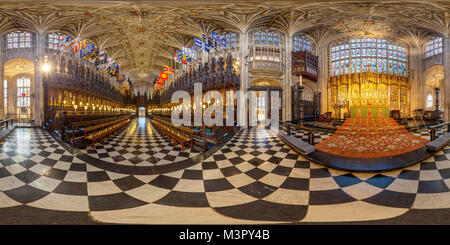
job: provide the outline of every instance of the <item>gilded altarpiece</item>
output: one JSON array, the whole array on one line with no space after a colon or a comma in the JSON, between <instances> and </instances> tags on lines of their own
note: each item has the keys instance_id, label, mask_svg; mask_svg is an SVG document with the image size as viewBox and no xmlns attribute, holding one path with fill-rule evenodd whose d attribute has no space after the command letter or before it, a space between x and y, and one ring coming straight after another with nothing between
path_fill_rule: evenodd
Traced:
<instances>
[{"instance_id":1,"label":"gilded altarpiece","mask_svg":"<svg viewBox=\"0 0 450 245\"><path fill-rule=\"evenodd\" d=\"M410 86L409 79L405 77L391 74L371 72L367 72L340 75L331 77L328 83L328 88L330 95L328 98L328 107L334 117L339 117L338 112L334 107L339 98L344 98L348 99L348 106L340 111L342 116L346 112L349 117L351 108L376 108L381 111L379 108L385 108L385 110L400 110L401 114L405 116L410 116Z\"/></svg>"}]
</instances>

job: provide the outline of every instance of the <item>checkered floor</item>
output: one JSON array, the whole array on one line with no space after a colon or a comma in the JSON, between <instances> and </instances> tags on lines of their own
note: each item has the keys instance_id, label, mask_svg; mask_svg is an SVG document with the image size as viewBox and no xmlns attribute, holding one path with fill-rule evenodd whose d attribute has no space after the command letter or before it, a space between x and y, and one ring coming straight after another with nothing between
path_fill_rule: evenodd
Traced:
<instances>
[{"instance_id":1,"label":"checkered floor","mask_svg":"<svg viewBox=\"0 0 450 245\"><path fill-rule=\"evenodd\" d=\"M185 149L182 153L180 146L174 146L155 130L148 119L141 117L132 121L127 129L113 137L103 144L97 144L94 149L90 146L86 149L80 150L84 153L107 162L115 163L123 165L140 166L149 166L162 165L185 160L198 154L201 152L191 149Z\"/></svg>"},{"instance_id":2,"label":"checkered floor","mask_svg":"<svg viewBox=\"0 0 450 245\"><path fill-rule=\"evenodd\" d=\"M256 128L240 132L210 157L188 168L155 175L122 174L97 168L67 152L45 132L38 129L16 129L0 146L0 215L0 224L4 219L2 209L22 206L33 207L44 210L84 212L97 222L153 224L231 224L303 222L335 222L385 220L392 220L414 210L435 210L447 214L450 209L450 151L449 147L423 162L404 169L380 173L350 173L327 168L309 162L294 152L268 130ZM28 215L45 223L47 215L40 217L35 211ZM418 224L421 218L416 216Z\"/></svg>"}]
</instances>

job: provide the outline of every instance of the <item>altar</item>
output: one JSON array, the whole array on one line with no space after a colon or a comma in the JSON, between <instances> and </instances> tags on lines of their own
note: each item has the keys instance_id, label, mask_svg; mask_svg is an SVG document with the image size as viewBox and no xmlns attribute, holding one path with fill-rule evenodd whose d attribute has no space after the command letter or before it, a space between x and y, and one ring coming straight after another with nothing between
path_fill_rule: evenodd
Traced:
<instances>
[{"instance_id":1,"label":"altar","mask_svg":"<svg viewBox=\"0 0 450 245\"><path fill-rule=\"evenodd\" d=\"M328 83L328 104L333 114L332 117L340 119L342 114L347 115L352 118L388 118L390 109L399 111L403 116L407 117L411 115L410 107L410 83L408 77L391 74L370 72L370 71L357 73L340 75L331 77ZM346 106L342 108L338 106L340 100L347 100Z\"/></svg>"},{"instance_id":2,"label":"altar","mask_svg":"<svg viewBox=\"0 0 450 245\"><path fill-rule=\"evenodd\" d=\"M350 117L353 118L388 118L389 116L389 108L386 106L351 106L350 109Z\"/></svg>"}]
</instances>

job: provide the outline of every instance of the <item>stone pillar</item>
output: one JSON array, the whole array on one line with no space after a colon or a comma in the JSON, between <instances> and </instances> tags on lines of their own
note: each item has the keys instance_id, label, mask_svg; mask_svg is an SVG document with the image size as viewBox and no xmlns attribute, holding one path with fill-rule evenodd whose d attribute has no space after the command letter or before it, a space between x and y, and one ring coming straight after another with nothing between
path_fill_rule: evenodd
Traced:
<instances>
[{"instance_id":1,"label":"stone pillar","mask_svg":"<svg viewBox=\"0 0 450 245\"><path fill-rule=\"evenodd\" d=\"M6 119L6 117L4 107L4 77L5 79L4 72L4 67L3 50L2 48L4 44L4 39L2 35L0 35L1 39L0 37L0 118L5 119Z\"/></svg>"},{"instance_id":2,"label":"stone pillar","mask_svg":"<svg viewBox=\"0 0 450 245\"><path fill-rule=\"evenodd\" d=\"M284 64L285 65L284 78L283 88L282 95L282 106L283 104L282 113L282 121L287 121L292 120L292 100L291 96L292 76L292 61L293 39L293 33L287 31L285 42L285 52L286 52Z\"/></svg>"},{"instance_id":3,"label":"stone pillar","mask_svg":"<svg viewBox=\"0 0 450 245\"><path fill-rule=\"evenodd\" d=\"M424 55L423 44L418 46L412 47L411 51L410 60L410 67L411 95L410 99L411 103L411 111L414 111L416 109L424 109L426 100L426 90L424 68Z\"/></svg>"},{"instance_id":4,"label":"stone pillar","mask_svg":"<svg viewBox=\"0 0 450 245\"><path fill-rule=\"evenodd\" d=\"M299 125L303 125L304 121L304 105L303 96L304 86L302 85L300 85L298 89L299 99L299 111L298 109L299 116L298 114L299 120L298 119Z\"/></svg>"},{"instance_id":5,"label":"stone pillar","mask_svg":"<svg viewBox=\"0 0 450 245\"><path fill-rule=\"evenodd\" d=\"M265 128L268 129L270 128L270 122L269 118L271 114L270 109L271 94L269 93L271 92L269 88L267 88L265 92L266 92L265 99L265 113L266 117L265 122ZM271 117L270 119L272 119Z\"/></svg>"},{"instance_id":6,"label":"stone pillar","mask_svg":"<svg viewBox=\"0 0 450 245\"><path fill-rule=\"evenodd\" d=\"M33 93L34 97L34 108L32 109L33 117L35 124L40 126L43 122L44 118L44 102L45 104L44 95L43 76L42 65L44 64L45 48L45 31L38 30L36 37L36 56L37 60L35 63L35 72L34 89Z\"/></svg>"},{"instance_id":7,"label":"stone pillar","mask_svg":"<svg viewBox=\"0 0 450 245\"><path fill-rule=\"evenodd\" d=\"M322 114L332 110L327 108L328 99L327 101L328 95L327 87L328 79L328 73L329 75L328 66L328 59L327 44L323 42L319 42L317 50L318 60L318 89L321 93L321 99L320 110Z\"/></svg>"},{"instance_id":8,"label":"stone pillar","mask_svg":"<svg viewBox=\"0 0 450 245\"><path fill-rule=\"evenodd\" d=\"M297 123L299 119L299 101L300 99L299 94L299 90L297 85L293 85L292 87L293 91L293 98L292 98L294 103L293 108L292 123Z\"/></svg>"},{"instance_id":9,"label":"stone pillar","mask_svg":"<svg viewBox=\"0 0 450 245\"><path fill-rule=\"evenodd\" d=\"M450 107L450 36L449 38L448 36L443 38L444 44L444 54L443 52L444 58L443 56L444 64L444 88L443 95L444 101L441 107L444 112L444 121L447 121L446 122L450 120L450 115L449 111Z\"/></svg>"},{"instance_id":10,"label":"stone pillar","mask_svg":"<svg viewBox=\"0 0 450 245\"><path fill-rule=\"evenodd\" d=\"M240 69L240 89L241 93L246 94L248 90L249 86L248 71L248 61L246 57L247 57L249 53L248 50L248 38L246 29L242 29L244 30L241 30L239 38L240 42L239 41L240 47L240 66L239 71ZM248 115L247 110L248 100L249 99L245 98L245 105L241 107L241 110L240 110L237 115L242 119L244 123L243 128L247 128L248 126Z\"/></svg>"}]
</instances>

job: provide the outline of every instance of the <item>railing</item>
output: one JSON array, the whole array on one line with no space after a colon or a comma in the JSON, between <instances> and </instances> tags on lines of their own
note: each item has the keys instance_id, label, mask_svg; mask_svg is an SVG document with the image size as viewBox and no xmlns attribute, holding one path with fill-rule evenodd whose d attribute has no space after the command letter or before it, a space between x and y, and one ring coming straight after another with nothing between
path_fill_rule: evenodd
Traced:
<instances>
[{"instance_id":1,"label":"railing","mask_svg":"<svg viewBox=\"0 0 450 245\"><path fill-rule=\"evenodd\" d=\"M432 141L436 139L436 128L439 128L447 125L447 133L450 133L450 122L446 122L444 123L432 126L428 126L428 127L430 134L430 141Z\"/></svg>"},{"instance_id":2,"label":"railing","mask_svg":"<svg viewBox=\"0 0 450 245\"><path fill-rule=\"evenodd\" d=\"M9 129L7 128L11 125L13 125L13 119L11 118L3 120L0 121L0 127L5 127L5 129Z\"/></svg>"},{"instance_id":3,"label":"railing","mask_svg":"<svg viewBox=\"0 0 450 245\"><path fill-rule=\"evenodd\" d=\"M304 126L288 123L284 122L280 122L280 126L282 126L286 127L286 131L288 136L292 135L291 134L291 128L295 128L303 130L308 132L308 142L310 145L314 145L314 130L311 129Z\"/></svg>"}]
</instances>

